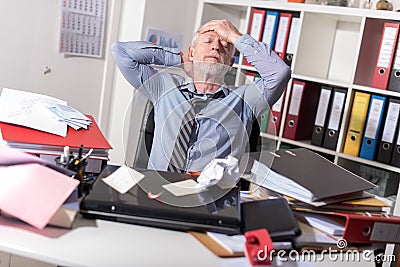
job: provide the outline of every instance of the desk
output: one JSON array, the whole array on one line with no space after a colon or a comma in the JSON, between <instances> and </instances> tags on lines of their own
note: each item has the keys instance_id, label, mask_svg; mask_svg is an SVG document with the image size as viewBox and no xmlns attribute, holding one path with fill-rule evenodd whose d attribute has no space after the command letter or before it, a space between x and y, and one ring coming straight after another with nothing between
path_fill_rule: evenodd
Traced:
<instances>
[{"instance_id":1,"label":"desk","mask_svg":"<svg viewBox=\"0 0 400 267\"><path fill-rule=\"evenodd\" d=\"M0 250L8 253L62 266L91 266L95 267L110 266L124 267L129 266L138 266L142 267L153 266L200 266L243 267L248 266L247 259L243 257L226 259L217 257L188 233L107 221L86 219L78 215L72 229L63 229L51 227L46 227L42 232L22 222L0 217ZM357 266L363 267L374 266L371 262L353 262L349 263L325 261L312 263L299 262L293 263L285 263L281 266L300 267L323 266Z\"/></svg>"}]
</instances>

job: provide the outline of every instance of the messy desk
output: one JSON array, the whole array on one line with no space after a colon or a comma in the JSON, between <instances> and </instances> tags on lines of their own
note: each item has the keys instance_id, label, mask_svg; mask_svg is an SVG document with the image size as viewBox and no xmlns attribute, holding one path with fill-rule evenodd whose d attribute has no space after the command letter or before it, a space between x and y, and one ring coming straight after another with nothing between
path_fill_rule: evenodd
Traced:
<instances>
[{"instance_id":1,"label":"messy desk","mask_svg":"<svg viewBox=\"0 0 400 267\"><path fill-rule=\"evenodd\" d=\"M121 266L129 266L133 264L139 266L250 266L247 257L226 258L217 256L209 248L204 245L193 235L183 231L178 231L98 219L86 219L81 214L77 214L70 229L50 226L46 226L41 230L26 223L18 220L0 216L0 251L60 266ZM334 266L337 262L326 255L324 259L303 261L284 262L282 266ZM356 262L349 261L341 262L341 265L356 266L355 264L375 266L373 261L362 259ZM273 265L279 264L276 260Z\"/></svg>"}]
</instances>

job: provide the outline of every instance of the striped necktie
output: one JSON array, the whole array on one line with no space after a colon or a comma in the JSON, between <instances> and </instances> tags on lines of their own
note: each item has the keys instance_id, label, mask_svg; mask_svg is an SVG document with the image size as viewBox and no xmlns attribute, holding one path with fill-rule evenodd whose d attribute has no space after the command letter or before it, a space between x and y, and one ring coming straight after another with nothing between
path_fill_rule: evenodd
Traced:
<instances>
[{"instance_id":1,"label":"striped necktie","mask_svg":"<svg viewBox=\"0 0 400 267\"><path fill-rule=\"evenodd\" d=\"M196 97L193 97L193 94L190 94L191 98L190 102L191 104L191 108L185 115L182 120L182 123L175 144L167 170L171 172L185 172L187 159L187 154L191 139L192 132L195 127L195 118L196 114L204 108L208 104L211 99L204 99ZM221 98L225 97L225 93L221 90L214 94L211 98L214 99Z\"/></svg>"},{"instance_id":2,"label":"striped necktie","mask_svg":"<svg viewBox=\"0 0 400 267\"><path fill-rule=\"evenodd\" d=\"M190 138L195 125L195 117L198 112L207 105L208 101L200 98L193 97L190 101L191 107L189 111L184 115L173 151L171 157L167 170L171 172L185 172L187 156L187 153L191 139Z\"/></svg>"}]
</instances>

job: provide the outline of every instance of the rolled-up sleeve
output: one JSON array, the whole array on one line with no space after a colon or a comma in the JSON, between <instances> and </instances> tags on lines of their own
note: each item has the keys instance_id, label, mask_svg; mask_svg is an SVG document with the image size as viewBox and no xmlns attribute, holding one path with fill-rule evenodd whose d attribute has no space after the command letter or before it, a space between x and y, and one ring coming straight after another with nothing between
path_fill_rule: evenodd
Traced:
<instances>
[{"instance_id":1,"label":"rolled-up sleeve","mask_svg":"<svg viewBox=\"0 0 400 267\"><path fill-rule=\"evenodd\" d=\"M128 82L137 89L158 71L150 65L171 66L180 64L181 60L180 51L156 45L142 41L132 41L128 42L117 42L112 45L111 52L116 63L121 72Z\"/></svg>"}]
</instances>

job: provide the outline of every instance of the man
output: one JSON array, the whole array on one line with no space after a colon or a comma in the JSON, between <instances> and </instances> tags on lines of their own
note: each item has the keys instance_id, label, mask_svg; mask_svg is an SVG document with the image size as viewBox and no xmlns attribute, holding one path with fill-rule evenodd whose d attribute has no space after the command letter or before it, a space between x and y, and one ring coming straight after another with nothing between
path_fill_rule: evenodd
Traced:
<instances>
[{"instance_id":1,"label":"man","mask_svg":"<svg viewBox=\"0 0 400 267\"><path fill-rule=\"evenodd\" d=\"M186 53L176 51L145 42L118 42L113 45L112 53L119 68L127 81L147 97L154 104L155 133L148 167L152 169L175 171L201 171L213 158L225 158L229 155L239 158L245 150L253 120L271 106L281 95L291 76L291 70L268 45L257 41L247 34L242 34L228 20L212 20L203 25L195 34L193 40ZM255 67L261 77L252 85L243 85L233 90L224 85L224 76L234 61L235 47ZM183 68L194 80L188 83L181 75L156 70L150 64L166 66L175 66L181 64ZM192 109L196 120L187 119ZM188 131L181 137L183 123Z\"/></svg>"}]
</instances>

